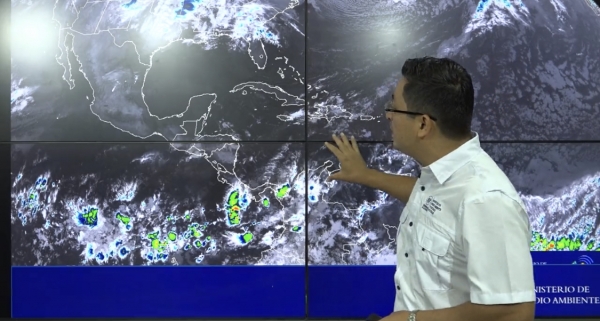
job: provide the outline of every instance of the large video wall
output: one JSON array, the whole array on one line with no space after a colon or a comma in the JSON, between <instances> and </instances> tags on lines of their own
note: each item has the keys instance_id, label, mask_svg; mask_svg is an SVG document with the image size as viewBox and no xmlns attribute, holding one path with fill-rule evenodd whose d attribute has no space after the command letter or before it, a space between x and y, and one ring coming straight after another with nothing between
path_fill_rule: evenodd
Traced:
<instances>
[{"instance_id":1,"label":"large video wall","mask_svg":"<svg viewBox=\"0 0 600 321\"><path fill-rule=\"evenodd\" d=\"M535 266L539 316L597 316L600 309L600 281L594 278L600 270L600 60L600 8L591 0L466 0L462 1L282 0L80 0L28 1L12 0L10 133L12 189L10 198L13 317L257 317L362 318L371 313L390 314L395 294L393 284L397 227L404 204L379 191L356 185L324 180L339 165L323 144L336 132L356 136L368 165L387 172L417 176L420 167L414 160L391 148L391 136L383 108L400 77L404 60L424 55L453 58L470 71L477 93L472 129L480 134L483 147L512 180L528 209L533 230L531 245ZM84 292L88 302L103 302L99 309L75 303Z\"/></svg>"}]
</instances>

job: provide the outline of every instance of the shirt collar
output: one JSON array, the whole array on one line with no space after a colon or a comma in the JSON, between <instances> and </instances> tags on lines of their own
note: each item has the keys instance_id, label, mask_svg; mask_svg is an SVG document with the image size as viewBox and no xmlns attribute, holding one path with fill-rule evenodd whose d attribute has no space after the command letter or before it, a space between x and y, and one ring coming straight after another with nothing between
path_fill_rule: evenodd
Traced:
<instances>
[{"instance_id":1,"label":"shirt collar","mask_svg":"<svg viewBox=\"0 0 600 321\"><path fill-rule=\"evenodd\" d=\"M473 137L462 145L448 154L426 167L423 167L422 171L427 172L431 171L440 185L443 185L450 177L453 174L460 168L469 162L482 151L478 135L476 132L472 132Z\"/></svg>"}]
</instances>

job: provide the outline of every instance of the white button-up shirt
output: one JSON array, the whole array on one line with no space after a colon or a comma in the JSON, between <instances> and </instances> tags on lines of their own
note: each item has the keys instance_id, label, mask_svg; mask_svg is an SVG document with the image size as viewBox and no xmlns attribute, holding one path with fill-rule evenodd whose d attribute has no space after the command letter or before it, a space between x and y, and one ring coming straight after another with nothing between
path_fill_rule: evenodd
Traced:
<instances>
[{"instance_id":1,"label":"white button-up shirt","mask_svg":"<svg viewBox=\"0 0 600 321\"><path fill-rule=\"evenodd\" d=\"M530 251L531 230L525 207L516 190L507 177L486 152L481 149L478 135L474 132L474 137L457 149L427 167L423 167L419 178L401 215L397 238L397 266L395 276L396 295L394 311L432 310L453 307L469 301L476 304L506 304L535 301L533 266Z\"/></svg>"}]
</instances>

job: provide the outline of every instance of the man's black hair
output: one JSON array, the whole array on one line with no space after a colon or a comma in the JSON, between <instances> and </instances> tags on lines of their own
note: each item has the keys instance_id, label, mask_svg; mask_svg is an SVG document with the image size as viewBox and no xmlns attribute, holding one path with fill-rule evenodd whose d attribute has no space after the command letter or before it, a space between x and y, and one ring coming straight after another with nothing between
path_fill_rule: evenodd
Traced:
<instances>
[{"instance_id":1,"label":"man's black hair","mask_svg":"<svg viewBox=\"0 0 600 321\"><path fill-rule=\"evenodd\" d=\"M471 77L466 69L453 60L446 58L423 57L424 58L407 59L402 68L402 74L406 81L403 92L403 97L407 105L407 110L427 114L437 118L437 125L444 136L453 139L460 139L470 136L474 101L474 91Z\"/></svg>"}]
</instances>

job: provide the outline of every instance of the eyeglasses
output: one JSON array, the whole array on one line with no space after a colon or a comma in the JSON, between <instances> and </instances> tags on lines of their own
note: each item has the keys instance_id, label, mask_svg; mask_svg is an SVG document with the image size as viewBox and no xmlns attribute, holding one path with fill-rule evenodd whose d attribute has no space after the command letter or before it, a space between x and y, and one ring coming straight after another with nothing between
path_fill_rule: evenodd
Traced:
<instances>
[{"instance_id":1,"label":"eyeglasses","mask_svg":"<svg viewBox=\"0 0 600 321\"><path fill-rule=\"evenodd\" d=\"M436 121L437 121L437 118L425 113L406 111L394 109L392 107L393 94L392 96L392 100L389 100L385 105L385 112L388 112L397 113L410 115L417 116L427 115L431 120Z\"/></svg>"},{"instance_id":2,"label":"eyeglasses","mask_svg":"<svg viewBox=\"0 0 600 321\"><path fill-rule=\"evenodd\" d=\"M416 116L427 115L431 120L436 121L438 119L428 114L416 112L406 111L393 109L391 108L385 108L385 111L388 112L398 113Z\"/></svg>"},{"instance_id":3,"label":"eyeglasses","mask_svg":"<svg viewBox=\"0 0 600 321\"><path fill-rule=\"evenodd\" d=\"M434 117L430 115L423 113L407 111L398 110L389 108L386 108L385 111L387 112L391 112L405 114L417 116L426 115L427 115L431 120L436 121L438 120Z\"/></svg>"}]
</instances>

